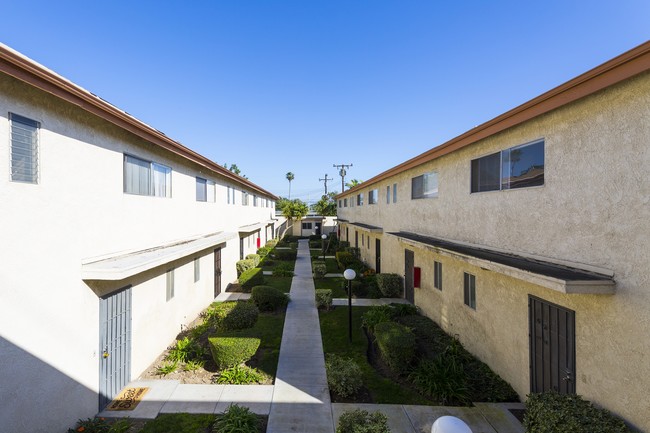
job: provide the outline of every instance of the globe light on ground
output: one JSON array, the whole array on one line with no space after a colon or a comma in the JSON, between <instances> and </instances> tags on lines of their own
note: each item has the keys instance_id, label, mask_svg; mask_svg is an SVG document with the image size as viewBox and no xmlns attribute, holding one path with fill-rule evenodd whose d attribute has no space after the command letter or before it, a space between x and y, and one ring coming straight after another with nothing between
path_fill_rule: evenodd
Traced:
<instances>
[{"instance_id":1,"label":"globe light on ground","mask_svg":"<svg viewBox=\"0 0 650 433\"><path fill-rule=\"evenodd\" d=\"M444 416L437 419L434 423L432 427L431 433L472 433L472 431L467 425L467 424L458 418L451 416Z\"/></svg>"}]
</instances>

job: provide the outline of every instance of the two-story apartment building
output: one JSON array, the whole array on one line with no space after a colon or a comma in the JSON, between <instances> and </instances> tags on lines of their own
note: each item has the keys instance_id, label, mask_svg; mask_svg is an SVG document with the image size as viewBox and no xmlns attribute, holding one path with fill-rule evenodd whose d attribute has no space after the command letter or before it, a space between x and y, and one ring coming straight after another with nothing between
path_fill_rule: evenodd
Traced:
<instances>
[{"instance_id":1,"label":"two-story apartment building","mask_svg":"<svg viewBox=\"0 0 650 433\"><path fill-rule=\"evenodd\" d=\"M272 238L275 230L275 195L176 142L155 129L4 45L0 45L0 254L0 402L0 432L64 431L78 419L94 416L129 380L144 371L190 321L236 278L235 262Z\"/></svg>"},{"instance_id":2,"label":"two-story apartment building","mask_svg":"<svg viewBox=\"0 0 650 433\"><path fill-rule=\"evenodd\" d=\"M435 148L398 165L337 196L341 238L360 248L362 259L377 270L405 275L405 296L514 386L523 399L528 393L549 390L579 394L623 417L633 426L650 432L650 247L650 43L646 43L562 85Z\"/></svg>"}]
</instances>

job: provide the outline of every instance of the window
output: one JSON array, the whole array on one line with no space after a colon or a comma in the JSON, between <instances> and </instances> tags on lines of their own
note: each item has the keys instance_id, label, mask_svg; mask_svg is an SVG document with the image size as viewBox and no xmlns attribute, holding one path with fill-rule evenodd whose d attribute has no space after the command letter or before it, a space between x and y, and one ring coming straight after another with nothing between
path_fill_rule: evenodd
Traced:
<instances>
[{"instance_id":1,"label":"window","mask_svg":"<svg viewBox=\"0 0 650 433\"><path fill-rule=\"evenodd\" d=\"M376 204L378 200L378 189L374 189L369 191L368 200L368 204Z\"/></svg>"},{"instance_id":2,"label":"window","mask_svg":"<svg viewBox=\"0 0 650 433\"><path fill-rule=\"evenodd\" d=\"M312 223L310 222L303 222L302 225L302 229L305 230L311 230L312 228Z\"/></svg>"},{"instance_id":3,"label":"window","mask_svg":"<svg viewBox=\"0 0 650 433\"><path fill-rule=\"evenodd\" d=\"M430 172L419 176L412 178L412 199L433 198L438 196L438 172Z\"/></svg>"},{"instance_id":4,"label":"window","mask_svg":"<svg viewBox=\"0 0 650 433\"><path fill-rule=\"evenodd\" d=\"M216 186L214 181L208 180L207 183L207 201L210 202L216 202Z\"/></svg>"},{"instance_id":5,"label":"window","mask_svg":"<svg viewBox=\"0 0 650 433\"><path fill-rule=\"evenodd\" d=\"M235 192L236 192L235 188L233 187L231 187L231 196L232 194L231 202L233 205L236 204Z\"/></svg>"},{"instance_id":6,"label":"window","mask_svg":"<svg viewBox=\"0 0 650 433\"><path fill-rule=\"evenodd\" d=\"M174 296L174 270L173 268L169 270L168 270L166 274L166 301L170 301Z\"/></svg>"},{"instance_id":7,"label":"window","mask_svg":"<svg viewBox=\"0 0 650 433\"><path fill-rule=\"evenodd\" d=\"M124 156L124 192L130 194L156 196L157 197L171 197L171 168L161 164L155 163L126 154Z\"/></svg>"},{"instance_id":8,"label":"window","mask_svg":"<svg viewBox=\"0 0 650 433\"><path fill-rule=\"evenodd\" d=\"M194 282L198 282L200 279L200 257L199 259L198 257L194 259Z\"/></svg>"},{"instance_id":9,"label":"window","mask_svg":"<svg viewBox=\"0 0 650 433\"><path fill-rule=\"evenodd\" d=\"M390 199L391 189L390 185L386 187L386 204L390 204Z\"/></svg>"},{"instance_id":10,"label":"window","mask_svg":"<svg viewBox=\"0 0 650 433\"><path fill-rule=\"evenodd\" d=\"M517 146L476 159L471 161L471 193L479 192L520 188L544 185L544 140L541 140Z\"/></svg>"},{"instance_id":11,"label":"window","mask_svg":"<svg viewBox=\"0 0 650 433\"><path fill-rule=\"evenodd\" d=\"M394 183L393 186L393 203L396 203L397 201L397 183Z\"/></svg>"},{"instance_id":12,"label":"window","mask_svg":"<svg viewBox=\"0 0 650 433\"><path fill-rule=\"evenodd\" d=\"M437 290L442 290L442 263L435 261L434 262L434 288L439 289Z\"/></svg>"},{"instance_id":13,"label":"window","mask_svg":"<svg viewBox=\"0 0 650 433\"><path fill-rule=\"evenodd\" d=\"M341 208L342 206L342 199L339 199L338 202L338 207Z\"/></svg>"},{"instance_id":14,"label":"window","mask_svg":"<svg viewBox=\"0 0 650 433\"><path fill-rule=\"evenodd\" d=\"M343 207L348 207L348 198L344 198L343 203Z\"/></svg>"},{"instance_id":15,"label":"window","mask_svg":"<svg viewBox=\"0 0 650 433\"><path fill-rule=\"evenodd\" d=\"M361 193L357 195L357 206L363 206L363 202L364 198L363 193Z\"/></svg>"},{"instance_id":16,"label":"window","mask_svg":"<svg viewBox=\"0 0 650 433\"><path fill-rule=\"evenodd\" d=\"M11 156L10 154L11 166L11 180L17 182L38 183L38 144L40 124L33 120L11 113L10 112Z\"/></svg>"},{"instance_id":17,"label":"window","mask_svg":"<svg viewBox=\"0 0 650 433\"><path fill-rule=\"evenodd\" d=\"M243 191L242 192L242 205L244 206L248 206L248 200L249 194L247 192Z\"/></svg>"},{"instance_id":18,"label":"window","mask_svg":"<svg viewBox=\"0 0 650 433\"><path fill-rule=\"evenodd\" d=\"M258 197L255 195L253 195L253 205L254 207L258 207Z\"/></svg>"},{"instance_id":19,"label":"window","mask_svg":"<svg viewBox=\"0 0 650 433\"><path fill-rule=\"evenodd\" d=\"M367 248L370 249L370 238L368 234L367 241Z\"/></svg>"},{"instance_id":20,"label":"window","mask_svg":"<svg viewBox=\"0 0 650 433\"><path fill-rule=\"evenodd\" d=\"M476 311L476 303L475 276L468 273L464 273L464 303Z\"/></svg>"},{"instance_id":21,"label":"window","mask_svg":"<svg viewBox=\"0 0 650 433\"><path fill-rule=\"evenodd\" d=\"M365 246L365 235L362 234L361 237L361 242L362 246Z\"/></svg>"},{"instance_id":22,"label":"window","mask_svg":"<svg viewBox=\"0 0 650 433\"><path fill-rule=\"evenodd\" d=\"M205 202L207 201L207 180L199 177L196 177L196 201Z\"/></svg>"}]
</instances>

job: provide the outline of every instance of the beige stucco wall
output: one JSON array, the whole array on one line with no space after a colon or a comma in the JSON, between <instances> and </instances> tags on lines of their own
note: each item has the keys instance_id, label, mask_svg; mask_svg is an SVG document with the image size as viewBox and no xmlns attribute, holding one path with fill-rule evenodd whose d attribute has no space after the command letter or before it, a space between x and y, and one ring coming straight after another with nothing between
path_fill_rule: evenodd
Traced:
<instances>
[{"instance_id":1,"label":"beige stucco wall","mask_svg":"<svg viewBox=\"0 0 650 433\"><path fill-rule=\"evenodd\" d=\"M416 302L430 315L454 333L459 333L464 344L508 379L524 398L529 389L528 366L527 295L531 294L576 311L577 392L619 414L639 428L650 430L650 405L646 398L650 384L650 278L650 178L647 173L650 162L650 73L639 76L455 152L364 189L379 187L378 205L339 209L339 218L380 226L385 231L409 231L562 261L599 267L613 271L617 289L615 295L565 295L477 269L477 312L472 312L462 304L462 267L452 265L444 275L448 290L416 289ZM475 158L541 138L545 139L545 185L540 187L470 194L470 161ZM430 199L410 200L410 178L434 170L439 175L439 197ZM404 273L404 247L392 236L384 233L382 244L382 271ZM421 263L424 281L431 279L432 261L416 250L416 266ZM398 203L386 204L386 186L398 182ZM350 227L351 244L355 237Z\"/></svg>"},{"instance_id":2,"label":"beige stucco wall","mask_svg":"<svg viewBox=\"0 0 650 433\"><path fill-rule=\"evenodd\" d=\"M92 416L97 412L99 309L97 286L81 280L81 263L86 259L127 250L139 250L198 235L219 231L238 232L238 227L269 220L275 212L275 208L255 207L241 207L241 193L237 192L237 205L226 205L226 180L92 116L81 110L0 73L0 222L0 257L3 267L0 277L0 363L11 366L0 371L0 431L64 431L78 419ZM178 269L176 290L178 298L165 305L165 275L154 270L124 283L133 284L133 376L137 375L168 345L184 323L210 301L212 293L211 251L206 251L201 259L205 278L200 285L193 284L191 263ZM10 144L8 115L11 111L40 122L38 185L10 182L9 166ZM131 195L123 193L123 156L124 152L172 167L172 199ZM223 252L223 288L237 277L234 265L239 255L239 245L236 239L229 242ZM213 203L195 201L195 176L209 178L217 183L217 201Z\"/></svg>"}]
</instances>

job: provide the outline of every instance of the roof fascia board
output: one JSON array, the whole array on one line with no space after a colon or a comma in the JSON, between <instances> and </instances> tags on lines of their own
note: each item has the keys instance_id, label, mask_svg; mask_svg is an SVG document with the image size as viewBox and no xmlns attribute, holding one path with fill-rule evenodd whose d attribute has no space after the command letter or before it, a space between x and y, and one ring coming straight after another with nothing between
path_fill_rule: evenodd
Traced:
<instances>
[{"instance_id":1,"label":"roof fascia board","mask_svg":"<svg viewBox=\"0 0 650 433\"><path fill-rule=\"evenodd\" d=\"M402 163L336 196L338 198L365 188L400 173L436 159L498 133L585 97L644 72L650 70L650 40L588 71L569 81L546 92L541 95L490 120L440 145Z\"/></svg>"},{"instance_id":2,"label":"roof fascia board","mask_svg":"<svg viewBox=\"0 0 650 433\"><path fill-rule=\"evenodd\" d=\"M173 140L164 134L114 106L106 101L55 73L39 64L0 44L0 71L41 90L74 105L148 141L187 160L191 161L217 174L269 197L275 200L280 198L240 176Z\"/></svg>"}]
</instances>

